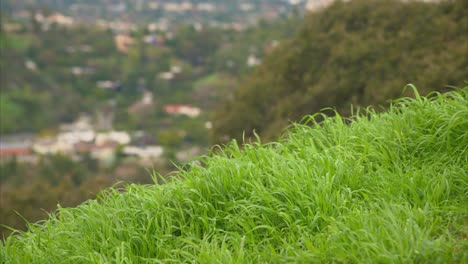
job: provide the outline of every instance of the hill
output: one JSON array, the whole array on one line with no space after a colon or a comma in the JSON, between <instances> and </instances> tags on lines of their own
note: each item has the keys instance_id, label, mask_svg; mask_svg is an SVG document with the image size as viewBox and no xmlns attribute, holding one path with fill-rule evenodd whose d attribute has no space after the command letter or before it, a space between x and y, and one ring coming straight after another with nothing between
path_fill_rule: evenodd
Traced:
<instances>
[{"instance_id":1,"label":"hill","mask_svg":"<svg viewBox=\"0 0 468 264\"><path fill-rule=\"evenodd\" d=\"M388 100L402 96L400 88L410 82L423 89L419 91L423 94L432 91L446 91L446 85L461 86L466 79L468 66L468 24L467 1L458 0L435 3L409 2L385 0L356 0L345 3L338 1L323 11L312 13L306 18L297 34L289 42L285 42L264 60L264 64L248 77L216 112L213 122L215 141L222 142L230 138L241 139L245 131L245 137L253 136L253 129L265 139L273 140L281 134L281 129L293 121L297 121L306 114L319 111L325 107L333 106L345 116L351 114L350 105L359 106L371 105L388 107Z\"/></svg>"},{"instance_id":2,"label":"hill","mask_svg":"<svg viewBox=\"0 0 468 264\"><path fill-rule=\"evenodd\" d=\"M324 119L321 123L314 122L315 115L304 118L311 126L295 124L279 143L244 145L242 149L234 142L217 154L201 159L204 166L195 165L174 175L174 180L164 185L129 185L123 190L107 190L99 200L91 200L75 208L61 208L44 223L30 226L30 231L8 237L0 249L0 259L7 263L176 263L182 262L221 263L340 262L347 263L370 262L462 263L467 261L466 198L468 162L468 87L445 94L432 93L430 97L403 98L399 100L385 113L376 113L370 109L364 114L346 120L339 116Z\"/></svg>"}]
</instances>

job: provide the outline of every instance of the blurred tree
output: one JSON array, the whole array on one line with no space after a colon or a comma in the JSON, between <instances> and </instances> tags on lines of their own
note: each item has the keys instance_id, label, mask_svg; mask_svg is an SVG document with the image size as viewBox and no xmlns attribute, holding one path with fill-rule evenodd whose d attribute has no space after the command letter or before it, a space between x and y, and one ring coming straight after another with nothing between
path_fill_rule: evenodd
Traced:
<instances>
[{"instance_id":1,"label":"blurred tree","mask_svg":"<svg viewBox=\"0 0 468 264\"><path fill-rule=\"evenodd\" d=\"M461 85L466 78L468 66L468 50L465 45L468 41L468 11L461 12L459 8L464 5L462 0L433 3L366 0L358 0L345 3L339 1L321 12L311 14L307 17L298 33L293 39L277 48L239 87L229 99L214 114L214 135L217 142L232 138L241 139L244 131L247 137L252 136L254 129L266 139L274 140L291 121L298 121L305 115L315 113L326 107L335 107L342 115L350 115L351 106L387 105L389 100L400 96L405 85L409 83L415 84L423 94L434 90L447 91L446 85Z\"/></svg>"}]
</instances>

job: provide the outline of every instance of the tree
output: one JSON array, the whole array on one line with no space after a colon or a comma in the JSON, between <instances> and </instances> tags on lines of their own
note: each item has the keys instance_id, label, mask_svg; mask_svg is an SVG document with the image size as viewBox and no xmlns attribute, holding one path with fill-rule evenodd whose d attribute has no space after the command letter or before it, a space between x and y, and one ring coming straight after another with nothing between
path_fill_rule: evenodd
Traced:
<instances>
[{"instance_id":1,"label":"tree","mask_svg":"<svg viewBox=\"0 0 468 264\"><path fill-rule=\"evenodd\" d=\"M468 43L468 35L460 32L468 32L468 18L459 14L463 0L437 3L356 0L344 3L338 1L329 8L307 16L297 35L290 41L282 45L264 60L264 64L254 71L215 114L214 123L215 142L231 138L242 139L245 130L246 137L252 137L254 130L266 139L274 139L282 134L282 129L292 121L298 121L305 115L315 113L327 107L334 107L343 115L351 115L351 104L355 107L373 105L387 106L390 99L402 96L403 87L409 83L415 83L423 94L434 90L447 91L447 85L461 85L466 77L466 70L468 66L468 49L459 43Z\"/></svg>"}]
</instances>

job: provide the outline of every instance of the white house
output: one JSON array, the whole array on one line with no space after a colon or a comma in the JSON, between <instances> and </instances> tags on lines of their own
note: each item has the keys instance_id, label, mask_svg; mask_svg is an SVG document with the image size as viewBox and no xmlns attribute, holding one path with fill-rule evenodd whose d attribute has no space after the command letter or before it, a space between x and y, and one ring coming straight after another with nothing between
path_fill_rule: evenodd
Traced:
<instances>
[{"instance_id":1,"label":"white house","mask_svg":"<svg viewBox=\"0 0 468 264\"><path fill-rule=\"evenodd\" d=\"M55 13L47 17L47 21L52 24L55 24L53 23L63 26L70 26L74 24L74 21L72 17L64 16L63 14L57 13Z\"/></svg>"},{"instance_id":2,"label":"white house","mask_svg":"<svg viewBox=\"0 0 468 264\"><path fill-rule=\"evenodd\" d=\"M28 70L33 71L37 71L38 68L36 63L34 61L30 60L26 60L25 62L25 66Z\"/></svg>"},{"instance_id":3,"label":"white house","mask_svg":"<svg viewBox=\"0 0 468 264\"><path fill-rule=\"evenodd\" d=\"M174 78L175 74L171 71L169 72L162 72L159 74L159 78L163 80L172 80Z\"/></svg>"},{"instance_id":4,"label":"white house","mask_svg":"<svg viewBox=\"0 0 468 264\"><path fill-rule=\"evenodd\" d=\"M162 156L164 152L164 148L161 146L146 146L142 147L136 146L127 146L123 148L123 153L126 155L132 156L136 156L142 159L149 160L157 159L161 157L163 157Z\"/></svg>"},{"instance_id":5,"label":"white house","mask_svg":"<svg viewBox=\"0 0 468 264\"><path fill-rule=\"evenodd\" d=\"M79 142L91 142L95 139L96 133L92 130L82 130L84 131L79 131L63 132L58 134L57 141L62 142L66 144L73 145Z\"/></svg>"},{"instance_id":6,"label":"white house","mask_svg":"<svg viewBox=\"0 0 468 264\"><path fill-rule=\"evenodd\" d=\"M45 138L47 139L42 139L34 143L32 147L33 151L38 154L43 155L57 154L60 153L65 154L72 153L73 151L73 145L68 144L63 141L61 141L51 138Z\"/></svg>"},{"instance_id":7,"label":"white house","mask_svg":"<svg viewBox=\"0 0 468 264\"><path fill-rule=\"evenodd\" d=\"M331 5L336 0L308 0L305 6L307 11L312 12L325 8ZM344 0L344 2L350 1L348 0Z\"/></svg>"},{"instance_id":8,"label":"white house","mask_svg":"<svg viewBox=\"0 0 468 264\"><path fill-rule=\"evenodd\" d=\"M82 116L72 123L61 124L60 126L60 130L65 132L80 131L89 131L93 129L93 128L91 124L91 118L88 116Z\"/></svg>"},{"instance_id":9,"label":"white house","mask_svg":"<svg viewBox=\"0 0 468 264\"><path fill-rule=\"evenodd\" d=\"M126 132L120 131L109 131L111 132L101 133L97 133L95 140L96 145L100 146L105 144L109 142L115 142L121 145L126 145L130 143L131 139L130 135Z\"/></svg>"},{"instance_id":10,"label":"white house","mask_svg":"<svg viewBox=\"0 0 468 264\"><path fill-rule=\"evenodd\" d=\"M255 55L251 54L248 58L247 61L247 65L250 67L254 67L261 64L261 60L257 57Z\"/></svg>"},{"instance_id":11,"label":"white house","mask_svg":"<svg viewBox=\"0 0 468 264\"><path fill-rule=\"evenodd\" d=\"M198 11L209 12L214 12L216 10L216 6L214 4L207 2L204 2L197 4L196 8Z\"/></svg>"},{"instance_id":12,"label":"white house","mask_svg":"<svg viewBox=\"0 0 468 264\"><path fill-rule=\"evenodd\" d=\"M165 105L164 107L164 111L169 114L180 115L185 115L192 118L198 117L201 113L201 109L197 107L194 107L190 105L179 105L175 104L177 105Z\"/></svg>"}]
</instances>

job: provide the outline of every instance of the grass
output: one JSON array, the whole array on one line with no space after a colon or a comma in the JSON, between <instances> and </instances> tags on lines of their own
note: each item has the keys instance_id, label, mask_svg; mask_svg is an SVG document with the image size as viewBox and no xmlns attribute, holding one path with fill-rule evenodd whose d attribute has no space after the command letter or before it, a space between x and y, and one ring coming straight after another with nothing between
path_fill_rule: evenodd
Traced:
<instances>
[{"instance_id":1,"label":"grass","mask_svg":"<svg viewBox=\"0 0 468 264\"><path fill-rule=\"evenodd\" d=\"M203 86L211 85L215 85L223 80L223 76L220 74L215 73L206 76L200 79L196 82L194 86L196 87Z\"/></svg>"},{"instance_id":2,"label":"grass","mask_svg":"<svg viewBox=\"0 0 468 264\"><path fill-rule=\"evenodd\" d=\"M468 139L468 87L446 94L432 94L429 98L416 95L416 99L404 98L396 101L387 113L376 114L370 109L350 120L337 116L316 124L312 115L303 120L309 124L294 125L279 143L266 144L256 143L245 145L242 149L234 142L210 157L200 158L205 167L197 166L177 173L181 177L163 185L128 185L124 191L111 189L103 193L101 199L89 201L75 208L60 208L48 221L30 226L30 231L8 237L0 248L0 258L6 263L318 263L326 262L347 263L468 263L467 199Z\"/></svg>"}]
</instances>

